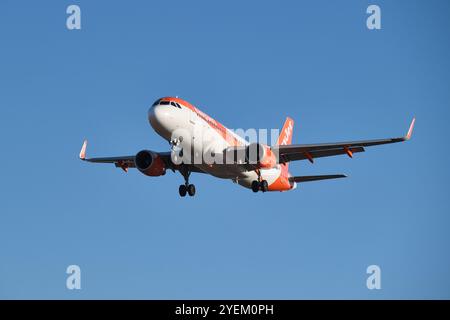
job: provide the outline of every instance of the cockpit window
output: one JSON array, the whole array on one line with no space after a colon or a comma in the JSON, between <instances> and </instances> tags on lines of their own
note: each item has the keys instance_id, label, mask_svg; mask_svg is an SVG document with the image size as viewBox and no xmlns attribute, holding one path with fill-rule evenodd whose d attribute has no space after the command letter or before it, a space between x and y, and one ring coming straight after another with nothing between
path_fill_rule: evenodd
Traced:
<instances>
[{"instance_id":1,"label":"cockpit window","mask_svg":"<svg viewBox=\"0 0 450 320\"><path fill-rule=\"evenodd\" d=\"M167 100L158 99L157 102L156 100L152 106L155 106L159 104L160 105L172 105L173 107L180 108L181 110L181 106L176 102Z\"/></svg>"},{"instance_id":2,"label":"cockpit window","mask_svg":"<svg viewBox=\"0 0 450 320\"><path fill-rule=\"evenodd\" d=\"M180 109L181 109L181 107L177 102L171 101L170 105L171 103L171 105Z\"/></svg>"}]
</instances>

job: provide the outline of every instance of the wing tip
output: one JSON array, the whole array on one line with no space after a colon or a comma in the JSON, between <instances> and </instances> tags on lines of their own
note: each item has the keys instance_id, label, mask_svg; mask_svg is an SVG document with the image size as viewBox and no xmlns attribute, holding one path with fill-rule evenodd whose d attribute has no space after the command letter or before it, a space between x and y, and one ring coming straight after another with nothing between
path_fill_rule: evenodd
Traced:
<instances>
[{"instance_id":1,"label":"wing tip","mask_svg":"<svg viewBox=\"0 0 450 320\"><path fill-rule=\"evenodd\" d=\"M85 160L86 158L86 154L87 142L89 142L85 139L81 148L79 155L79 157L81 160Z\"/></svg>"},{"instance_id":2,"label":"wing tip","mask_svg":"<svg viewBox=\"0 0 450 320\"><path fill-rule=\"evenodd\" d=\"M410 140L410 139L412 135L415 123L416 118L414 116L413 118L410 125L407 133L405 137L405 140Z\"/></svg>"}]
</instances>

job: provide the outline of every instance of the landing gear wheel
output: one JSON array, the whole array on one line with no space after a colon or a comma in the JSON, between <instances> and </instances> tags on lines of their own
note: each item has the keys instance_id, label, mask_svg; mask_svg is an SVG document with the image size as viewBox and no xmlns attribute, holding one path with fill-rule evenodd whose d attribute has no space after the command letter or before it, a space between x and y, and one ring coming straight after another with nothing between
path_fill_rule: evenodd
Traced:
<instances>
[{"instance_id":1,"label":"landing gear wheel","mask_svg":"<svg viewBox=\"0 0 450 320\"><path fill-rule=\"evenodd\" d=\"M189 195L190 196L194 196L196 191L195 186L196 185L191 184L187 186L187 191Z\"/></svg>"},{"instance_id":2,"label":"landing gear wheel","mask_svg":"<svg viewBox=\"0 0 450 320\"><path fill-rule=\"evenodd\" d=\"M187 189L185 185L180 185L179 188L179 193L181 197L185 197L187 192Z\"/></svg>"},{"instance_id":3,"label":"landing gear wheel","mask_svg":"<svg viewBox=\"0 0 450 320\"><path fill-rule=\"evenodd\" d=\"M260 184L257 180L253 180L255 181L252 181L251 187L252 191L256 193L257 192L258 192L260 188Z\"/></svg>"},{"instance_id":4,"label":"landing gear wheel","mask_svg":"<svg viewBox=\"0 0 450 320\"><path fill-rule=\"evenodd\" d=\"M185 181L185 184L184 185L180 185L179 190L180 195L181 197L185 197L187 193L190 196L194 196L196 192L195 186L193 184L189 184L189 177L191 172L189 170L188 171L186 167L182 166L181 170L180 168L180 172L183 176Z\"/></svg>"},{"instance_id":5,"label":"landing gear wheel","mask_svg":"<svg viewBox=\"0 0 450 320\"><path fill-rule=\"evenodd\" d=\"M268 191L268 184L267 180L262 180L261 183L261 191L264 192Z\"/></svg>"}]
</instances>

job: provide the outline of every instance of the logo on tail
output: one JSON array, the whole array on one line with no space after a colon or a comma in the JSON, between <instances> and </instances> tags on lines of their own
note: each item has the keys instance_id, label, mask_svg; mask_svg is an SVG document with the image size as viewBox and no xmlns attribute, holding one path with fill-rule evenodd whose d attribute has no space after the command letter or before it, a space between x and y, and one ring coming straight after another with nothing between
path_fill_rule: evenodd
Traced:
<instances>
[{"instance_id":1,"label":"logo on tail","mask_svg":"<svg viewBox=\"0 0 450 320\"><path fill-rule=\"evenodd\" d=\"M291 118L287 117L283 127L277 143L279 145L290 145L292 141L292 136L293 132L294 122Z\"/></svg>"},{"instance_id":2,"label":"logo on tail","mask_svg":"<svg viewBox=\"0 0 450 320\"><path fill-rule=\"evenodd\" d=\"M294 122L291 118L287 117L284 124L277 142L278 145L290 145L292 142L292 138L293 132ZM288 177L289 175L288 169L289 165L289 163L285 163L281 165L282 176Z\"/></svg>"}]
</instances>

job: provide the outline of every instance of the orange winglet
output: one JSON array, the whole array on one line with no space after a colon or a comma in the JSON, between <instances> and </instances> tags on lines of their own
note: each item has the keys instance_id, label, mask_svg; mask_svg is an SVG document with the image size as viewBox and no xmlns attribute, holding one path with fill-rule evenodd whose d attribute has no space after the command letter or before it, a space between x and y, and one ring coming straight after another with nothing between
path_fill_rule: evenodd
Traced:
<instances>
[{"instance_id":1,"label":"orange winglet","mask_svg":"<svg viewBox=\"0 0 450 320\"><path fill-rule=\"evenodd\" d=\"M413 118L408 131L406 137L405 135L405 140L409 140L411 138L415 123L415 117Z\"/></svg>"},{"instance_id":2,"label":"orange winglet","mask_svg":"<svg viewBox=\"0 0 450 320\"><path fill-rule=\"evenodd\" d=\"M312 163L314 163L314 160L312 156L309 152L305 152L305 155L308 160Z\"/></svg>"},{"instance_id":3,"label":"orange winglet","mask_svg":"<svg viewBox=\"0 0 450 320\"><path fill-rule=\"evenodd\" d=\"M353 158L353 154L351 150L347 147L344 147L344 149L347 155L351 158Z\"/></svg>"},{"instance_id":4,"label":"orange winglet","mask_svg":"<svg viewBox=\"0 0 450 320\"><path fill-rule=\"evenodd\" d=\"M81 160L85 160L86 156L87 140L84 140L82 147L80 151L79 157Z\"/></svg>"}]
</instances>

